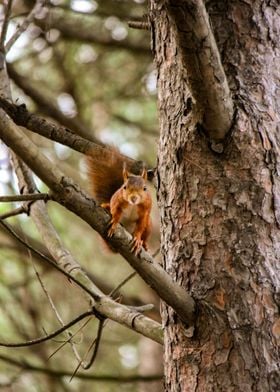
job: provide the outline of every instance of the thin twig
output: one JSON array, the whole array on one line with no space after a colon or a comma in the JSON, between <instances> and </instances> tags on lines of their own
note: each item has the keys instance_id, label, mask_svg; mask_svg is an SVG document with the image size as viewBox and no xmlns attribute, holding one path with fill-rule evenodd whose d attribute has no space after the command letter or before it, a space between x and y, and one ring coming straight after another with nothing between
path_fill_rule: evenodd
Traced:
<instances>
[{"instance_id":1,"label":"thin twig","mask_svg":"<svg viewBox=\"0 0 280 392\"><path fill-rule=\"evenodd\" d=\"M71 337L65 341L54 351L49 355L48 359L50 359L59 351L71 340L82 330L83 330L86 325L91 321L91 318L89 318L76 332L71 335Z\"/></svg>"},{"instance_id":2,"label":"thin twig","mask_svg":"<svg viewBox=\"0 0 280 392\"><path fill-rule=\"evenodd\" d=\"M6 8L5 17L2 26L1 36L0 41L0 51L1 51L5 52L5 48L4 45L6 37L9 21L9 16L10 18L12 4L13 0L8 0Z\"/></svg>"},{"instance_id":3,"label":"thin twig","mask_svg":"<svg viewBox=\"0 0 280 392\"><path fill-rule=\"evenodd\" d=\"M85 155L89 151L93 151L97 154L102 154L102 151L106 151L106 148L95 142L92 142L78 135L66 128L58 125L42 117L28 111L25 105L16 105L0 97L0 105L6 112L18 125L26 127L30 131L69 147ZM143 165L142 161L135 161L131 159L131 171L135 174L141 173ZM76 131L76 128L70 127Z\"/></svg>"},{"instance_id":4,"label":"thin twig","mask_svg":"<svg viewBox=\"0 0 280 392\"><path fill-rule=\"evenodd\" d=\"M68 278L75 283L85 291L95 300L99 300L101 298L96 294L94 293L70 274L68 273L60 267L52 260L42 253L37 250L27 243L6 223L1 220L0 221L0 225L4 226L6 230L20 242L33 252L38 255L49 264L59 271Z\"/></svg>"},{"instance_id":5,"label":"thin twig","mask_svg":"<svg viewBox=\"0 0 280 392\"><path fill-rule=\"evenodd\" d=\"M13 216L16 216L27 212L26 206L23 205L17 208L7 212L0 215L0 220L3 220Z\"/></svg>"},{"instance_id":6,"label":"thin twig","mask_svg":"<svg viewBox=\"0 0 280 392\"><path fill-rule=\"evenodd\" d=\"M144 382L150 382L162 379L163 376L159 374L155 375L142 376L140 375L123 376L117 375L100 375L80 373L76 374L76 378L93 381L115 382L119 383ZM4 361L10 365L35 372L39 372L50 375L54 377L71 377L72 373L64 370L54 370L30 364L29 362L25 361L21 361L3 354L0 354L0 360Z\"/></svg>"},{"instance_id":7,"label":"thin twig","mask_svg":"<svg viewBox=\"0 0 280 392\"><path fill-rule=\"evenodd\" d=\"M109 296L113 298L116 293L130 280L135 276L138 274L135 272L132 273L120 283L117 287L113 289L109 295Z\"/></svg>"},{"instance_id":8,"label":"thin twig","mask_svg":"<svg viewBox=\"0 0 280 392\"><path fill-rule=\"evenodd\" d=\"M89 362L85 364L81 360L80 362L77 366L72 375L70 381L70 383L75 376L81 365L82 366L84 370L89 369L94 362L96 358L101 339L102 333L104 326L104 319L103 319L99 321L98 329L96 338L94 339L92 343L88 349L86 355L85 353L85 358L89 352L92 348L94 345L94 350L91 358Z\"/></svg>"},{"instance_id":9,"label":"thin twig","mask_svg":"<svg viewBox=\"0 0 280 392\"><path fill-rule=\"evenodd\" d=\"M94 132L80 119L76 116L72 118L67 117L59 108L54 99L48 98L45 90L45 94L41 90L40 85L33 81L25 75L20 74L13 65L10 62L7 66L7 70L10 77L20 89L22 89L26 95L30 97L33 100L40 111L49 117L51 117L57 122L67 128L72 130L74 134L77 134L84 138L100 144L94 136Z\"/></svg>"},{"instance_id":10,"label":"thin twig","mask_svg":"<svg viewBox=\"0 0 280 392\"><path fill-rule=\"evenodd\" d=\"M132 21L128 21L128 25L130 28L144 30L150 30L151 28L150 22L143 20L130 20Z\"/></svg>"},{"instance_id":11,"label":"thin twig","mask_svg":"<svg viewBox=\"0 0 280 392\"><path fill-rule=\"evenodd\" d=\"M125 50L131 51L136 55L147 56L151 56L150 47L143 42L138 42L128 37L124 40L118 41L108 36L106 37L100 34L90 27L92 26L92 18L83 15L82 17L72 12L67 13L67 21L65 17L65 13L54 9L49 11L43 19L36 19L36 24L44 30L48 30L52 28L56 28L60 31L63 38L78 41L82 40L84 42L93 43L110 48L110 50L124 49Z\"/></svg>"},{"instance_id":12,"label":"thin twig","mask_svg":"<svg viewBox=\"0 0 280 392\"><path fill-rule=\"evenodd\" d=\"M74 325L78 322L86 317L94 316L92 310L83 313L59 329L48 335L43 337L31 340L24 342L14 343L10 343L0 342L0 346L5 347L25 347L29 346L36 345L49 340L57 336L63 332L67 329Z\"/></svg>"},{"instance_id":13,"label":"thin twig","mask_svg":"<svg viewBox=\"0 0 280 392\"><path fill-rule=\"evenodd\" d=\"M101 341L102 333L104 329L104 325L105 321L104 319L100 320L99 321L99 322L97 334L94 345L94 350L91 358L87 364L83 366L84 369L88 369L91 367L95 360L98 352L99 346Z\"/></svg>"},{"instance_id":14,"label":"thin twig","mask_svg":"<svg viewBox=\"0 0 280 392\"><path fill-rule=\"evenodd\" d=\"M44 292L46 296L55 315L62 327L66 326L65 325L57 309L56 308L54 303L42 280L39 274L33 261L32 262L33 268L37 277L42 289ZM66 330L66 334L67 334L69 340L68 341L71 346L73 352L77 360L80 361L81 359L79 354L77 350L73 341L72 340L72 336L73 336L70 331Z\"/></svg>"},{"instance_id":15,"label":"thin twig","mask_svg":"<svg viewBox=\"0 0 280 392\"><path fill-rule=\"evenodd\" d=\"M45 193L36 193L32 194L14 195L0 196L0 203L3 202L15 202L20 201L39 200L44 200L46 201L50 199L50 198L49 194Z\"/></svg>"},{"instance_id":16,"label":"thin twig","mask_svg":"<svg viewBox=\"0 0 280 392\"><path fill-rule=\"evenodd\" d=\"M17 29L13 35L9 40L5 46L5 49L6 53L10 50L12 46L20 36L28 27L30 24L34 19L38 11L43 7L46 2L46 0L38 0L35 4L33 8L23 22Z\"/></svg>"},{"instance_id":17,"label":"thin twig","mask_svg":"<svg viewBox=\"0 0 280 392\"><path fill-rule=\"evenodd\" d=\"M114 289L113 289L109 295L109 296L113 298L116 293L130 280L135 276L138 274L135 272L133 272L126 278ZM156 250L156 252L152 255L153 259L159 252L160 248ZM151 310L150 303L148 309L146 308L143 310L141 311ZM138 311L140 311L139 309Z\"/></svg>"}]
</instances>

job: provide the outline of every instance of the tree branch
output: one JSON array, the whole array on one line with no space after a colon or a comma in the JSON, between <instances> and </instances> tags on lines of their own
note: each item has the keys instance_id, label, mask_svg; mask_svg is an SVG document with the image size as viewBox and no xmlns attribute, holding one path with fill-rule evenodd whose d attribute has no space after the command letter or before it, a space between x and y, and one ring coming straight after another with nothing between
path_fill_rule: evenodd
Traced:
<instances>
[{"instance_id":1,"label":"tree branch","mask_svg":"<svg viewBox=\"0 0 280 392\"><path fill-rule=\"evenodd\" d=\"M126 283L134 277L136 276L136 272L134 272L132 273L125 278L118 286L111 291L110 296L111 297L113 298Z\"/></svg>"},{"instance_id":2,"label":"tree branch","mask_svg":"<svg viewBox=\"0 0 280 392\"><path fill-rule=\"evenodd\" d=\"M56 9L51 9L43 19L35 19L36 24L44 30L48 30L52 28L55 28L59 30L64 38L75 40L75 41L80 40L84 42L88 42L93 43L113 49L122 49L131 51L135 54L146 55L150 56L151 52L149 46L141 43L135 42L127 38L120 41L115 40L110 36L109 32L106 34L94 31L93 26L96 21L93 16L79 15L72 12L69 12Z\"/></svg>"},{"instance_id":3,"label":"tree branch","mask_svg":"<svg viewBox=\"0 0 280 392\"><path fill-rule=\"evenodd\" d=\"M50 251L58 265L62 265L63 271L67 271L69 266L75 270L73 275L78 275L81 268L80 267L66 250L63 246L50 220L44 203L40 202L35 203L31 210L32 201L27 203L31 217L45 242L46 246ZM35 193L37 190L30 171L16 156L12 156L13 161L16 174L18 178L20 191L21 190L26 193ZM44 286L42 281L34 265L35 271L41 285L49 300L54 311L63 327L63 322L56 309L52 300ZM80 357L73 342L70 338L69 341L75 356L80 362ZM93 292L92 298L99 299L99 293ZM46 261L50 263L50 259ZM71 279L70 275L69 273L70 281Z\"/></svg>"},{"instance_id":4,"label":"tree branch","mask_svg":"<svg viewBox=\"0 0 280 392\"><path fill-rule=\"evenodd\" d=\"M11 92L9 80L7 76L7 70L5 58L6 54L4 45L8 26L9 22L9 19L11 10L12 0L8 0L5 13L4 20L2 25L0 41L0 96L4 97L7 99L11 99Z\"/></svg>"},{"instance_id":5,"label":"tree branch","mask_svg":"<svg viewBox=\"0 0 280 392\"><path fill-rule=\"evenodd\" d=\"M0 97L0 107L2 107L13 120L16 124L24 127L31 131L49 139L67 146L83 154L85 154L91 151L100 154L106 149L106 147L96 143L77 135L69 129L53 123L38 115L28 112L25 105L16 105ZM131 164L130 171L133 173L138 174L142 172L143 166L143 161L135 161L131 159Z\"/></svg>"},{"instance_id":6,"label":"tree branch","mask_svg":"<svg viewBox=\"0 0 280 392\"><path fill-rule=\"evenodd\" d=\"M156 375L142 376L138 375L132 376L125 376L103 375L96 375L80 373L76 373L75 377L84 380L94 381L115 382L120 383L143 382L150 382L162 379L163 375ZM28 370L35 372L44 373L49 375L53 377L71 377L73 373L63 370L54 370L30 364L29 362L21 360L15 359L4 354L0 354L0 360L1 360L13 366Z\"/></svg>"},{"instance_id":7,"label":"tree branch","mask_svg":"<svg viewBox=\"0 0 280 392\"><path fill-rule=\"evenodd\" d=\"M53 300L44 284L42 279L38 271L37 270L35 265L33 261L32 262L34 271L42 289L46 296L51 308L53 311L57 319L63 328L65 324L58 310L55 305ZM70 345L72 349L74 355L79 362L81 359L79 355L78 351L73 340L73 335L70 331L66 330L67 341Z\"/></svg>"},{"instance_id":8,"label":"tree branch","mask_svg":"<svg viewBox=\"0 0 280 392\"><path fill-rule=\"evenodd\" d=\"M101 320L99 320L98 330L97 331L97 335L92 344L91 344L87 353L91 350L92 347L94 347L90 360L87 362L83 362L85 361L81 360L73 373L72 377L71 375L71 381L81 366L86 370L90 368L93 364L95 361L100 345L102 334L105 324L105 320L103 319Z\"/></svg>"},{"instance_id":9,"label":"tree branch","mask_svg":"<svg viewBox=\"0 0 280 392\"><path fill-rule=\"evenodd\" d=\"M0 41L0 51L4 52L5 53L4 43L5 43L6 36L9 23L9 19L10 17L12 4L13 0L7 0L7 4L5 8L5 13L4 20L2 25Z\"/></svg>"},{"instance_id":10,"label":"tree branch","mask_svg":"<svg viewBox=\"0 0 280 392\"><path fill-rule=\"evenodd\" d=\"M171 278L158 264L154 262L150 255L142 249L139 256L132 254L130 250L131 242L131 236L120 225L111 239L107 237L107 230L110 219L109 214L102 207L97 207L94 201L80 190L78 186L68 179L60 172L58 168L53 166L47 158L41 154L37 148L9 118L1 108L0 113L0 135L5 143L16 152L35 173L44 182L50 187L53 193L53 198L83 219L119 252L151 287L155 290L160 297L176 311L181 319L188 325L192 325L194 321L194 312L195 304L191 296L180 286L174 282Z\"/></svg>"},{"instance_id":11,"label":"tree branch","mask_svg":"<svg viewBox=\"0 0 280 392\"><path fill-rule=\"evenodd\" d=\"M71 280L88 293L91 298L95 300L94 307L96 311L106 318L109 318L161 344L162 344L162 330L160 324L142 315L137 311L125 306L116 303L112 300L104 295L89 279L86 274L79 270L75 271L77 276L73 277L73 264L68 257L69 266L66 267L72 271L71 274L60 267L52 260L38 251L28 244L18 235L11 229L11 227L2 221L0 221L0 225L1 225L14 236L17 240L23 244L34 253L38 254L42 260L46 262Z\"/></svg>"},{"instance_id":12,"label":"tree branch","mask_svg":"<svg viewBox=\"0 0 280 392\"><path fill-rule=\"evenodd\" d=\"M72 130L77 134L83 137L96 143L100 144L100 142L95 138L92 130L85 126L85 124L76 117L72 118L65 116L53 102L44 95L40 93L40 89L31 81L25 76L20 75L16 70L11 64L7 64L7 68L9 76L13 79L17 86L21 88L24 92L24 93L32 98L38 107L40 111L53 118L61 124Z\"/></svg>"},{"instance_id":13,"label":"tree branch","mask_svg":"<svg viewBox=\"0 0 280 392\"><path fill-rule=\"evenodd\" d=\"M44 200L44 201L49 200L49 195L46 193L31 193L33 194L16 195L4 196L0 196L0 203L5 202L12 202L25 201Z\"/></svg>"},{"instance_id":14,"label":"tree branch","mask_svg":"<svg viewBox=\"0 0 280 392\"><path fill-rule=\"evenodd\" d=\"M35 249L21 238L19 235L14 232L10 225L9 225L1 220L0 221L0 225L1 225L20 242L25 245L25 247L32 251L32 252L37 254L40 255L41 259L43 260L60 272L90 295L93 299L98 300L99 300L101 295L90 290L82 283L62 268L51 259L45 255L44 255Z\"/></svg>"},{"instance_id":15,"label":"tree branch","mask_svg":"<svg viewBox=\"0 0 280 392\"><path fill-rule=\"evenodd\" d=\"M176 29L178 43L181 53L183 63L187 71L188 84L199 110L202 110L202 125L211 138L216 139L223 139L230 128L232 124L234 108L226 76L221 61L220 55L217 46L210 24L208 15L203 0L166 0L164 3L168 17L172 19ZM155 15L155 23L157 14L152 11L152 15Z\"/></svg>"},{"instance_id":16,"label":"tree branch","mask_svg":"<svg viewBox=\"0 0 280 392\"><path fill-rule=\"evenodd\" d=\"M13 343L3 342L0 341L0 346L3 347L26 347L39 344L47 341L52 339L60 334L65 331L72 326L76 324L80 321L87 317L93 316L94 315L93 311L87 311L77 317L57 330L43 337L31 340L24 342Z\"/></svg>"},{"instance_id":17,"label":"tree branch","mask_svg":"<svg viewBox=\"0 0 280 392\"><path fill-rule=\"evenodd\" d=\"M44 262L43 258L39 255L41 254L53 259L48 250L38 241L31 237L25 233L24 236L27 243L40 252L40 254L34 251L26 248L26 246L20 242L11 234L7 232L5 228L0 225L0 234L8 234L9 240L12 240L12 244L8 243L0 243L0 248L6 247L13 250L21 252L22 257L26 254L30 255L31 253L33 259L37 260L39 263ZM89 271L84 271L87 275L94 284L95 286L99 287L101 291L113 299L115 295L120 295L120 293L115 292L115 287L108 285L108 283L94 275ZM138 293L136 296L127 294L121 295L122 301L127 307L137 311L141 312L143 304L143 300L141 298L141 293ZM9 286L11 291L26 284L26 280L21 281L13 284ZM48 273L54 270L46 262L43 266L44 273ZM13 230L16 234L21 235L18 232L16 227L12 225L9 225ZM154 312L156 316L158 314L158 308L156 308ZM29 280L34 279L34 275L28 279ZM156 307L153 305L154 309Z\"/></svg>"},{"instance_id":18,"label":"tree branch","mask_svg":"<svg viewBox=\"0 0 280 392\"><path fill-rule=\"evenodd\" d=\"M23 205L17 208L2 214L0 214L0 220L2 220L25 213L27 213L28 209L26 205Z\"/></svg>"},{"instance_id":19,"label":"tree branch","mask_svg":"<svg viewBox=\"0 0 280 392\"><path fill-rule=\"evenodd\" d=\"M17 40L20 36L28 27L33 20L38 11L40 11L46 1L47 0L39 0L35 3L34 7L30 12L23 22L17 29L13 35L9 40L5 46L5 49L6 53L10 50L12 46Z\"/></svg>"},{"instance_id":20,"label":"tree branch","mask_svg":"<svg viewBox=\"0 0 280 392\"><path fill-rule=\"evenodd\" d=\"M151 27L149 21L145 18L143 18L139 20L130 20L128 21L128 25L130 28L144 30L150 30Z\"/></svg>"}]
</instances>

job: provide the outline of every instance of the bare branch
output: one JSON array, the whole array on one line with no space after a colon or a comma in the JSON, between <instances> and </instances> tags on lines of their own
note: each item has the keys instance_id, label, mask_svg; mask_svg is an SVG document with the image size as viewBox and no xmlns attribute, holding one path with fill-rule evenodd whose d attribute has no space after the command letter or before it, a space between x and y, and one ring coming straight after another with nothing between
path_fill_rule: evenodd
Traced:
<instances>
[{"instance_id":1,"label":"bare branch","mask_svg":"<svg viewBox=\"0 0 280 392\"><path fill-rule=\"evenodd\" d=\"M14 248L11 244L12 249L19 251L22 255L22 257L26 251L30 256L30 252L32 256L32 257L37 259L40 262L44 262L44 260L40 254L47 256L47 257L52 258L52 257L45 247L38 241L37 241L33 238L32 238L25 233L25 239L28 244L32 245L33 248L38 250L41 254L36 253L32 251L34 250L28 249L26 248L25 244L23 244L14 236L9 232L2 226L0 224L0 232L7 234L8 234L9 237L15 244ZM13 231L14 232L20 237L21 234L15 225L9 225ZM52 267L49 268L49 264L45 263L47 264L44 264L46 268L44 270L48 269L48 271L52 270Z\"/></svg>"},{"instance_id":2,"label":"bare branch","mask_svg":"<svg viewBox=\"0 0 280 392\"><path fill-rule=\"evenodd\" d=\"M89 319L74 333L70 335L68 339L63 342L58 348L49 355L48 359L52 358L55 354L59 351L77 335L80 331L84 329L85 326L89 323L91 319Z\"/></svg>"},{"instance_id":3,"label":"bare branch","mask_svg":"<svg viewBox=\"0 0 280 392\"><path fill-rule=\"evenodd\" d=\"M13 35L9 40L5 46L5 49L6 53L10 50L12 46L20 36L28 27L33 20L36 15L42 8L46 2L46 0L37 0L37 1L34 6L34 8L30 11L29 15L25 18L23 22L17 29Z\"/></svg>"},{"instance_id":4,"label":"bare branch","mask_svg":"<svg viewBox=\"0 0 280 392\"><path fill-rule=\"evenodd\" d=\"M129 328L161 344L162 344L162 330L160 324L143 316L138 312L125 306L116 303L109 298L104 296L104 294L90 281L86 275L81 272L77 275L79 279L77 279L61 268L52 260L40 252L39 252L19 237L9 225L0 220L0 225L4 226L19 242L23 244L34 253L39 255L41 260L45 261L71 280L87 292L95 301L94 307L98 313L128 327ZM137 317L137 322L135 321Z\"/></svg>"},{"instance_id":5,"label":"bare branch","mask_svg":"<svg viewBox=\"0 0 280 392\"><path fill-rule=\"evenodd\" d=\"M67 146L81 153L85 154L92 150L97 153L101 153L106 147L103 146L90 141L79 136L67 128L57 125L35 114L28 112L25 105L15 105L0 97L0 105L14 121L18 125L22 126L37 134ZM141 173L143 166L143 162L139 161L135 161L131 159L131 166L130 171L136 174Z\"/></svg>"},{"instance_id":6,"label":"bare branch","mask_svg":"<svg viewBox=\"0 0 280 392\"><path fill-rule=\"evenodd\" d=\"M7 70L5 56L5 51L4 44L6 36L11 10L12 0L8 0L4 19L2 27L1 35L0 40L0 96L4 97L7 99L11 99L11 92L9 80L7 73Z\"/></svg>"},{"instance_id":7,"label":"bare branch","mask_svg":"<svg viewBox=\"0 0 280 392\"><path fill-rule=\"evenodd\" d=\"M100 298L104 295L92 282L81 268L77 261L73 257L69 251L64 247L49 218L44 203L38 201L33 206L30 212L30 215L33 219L35 224L40 232L47 247L58 265L72 276L74 276L77 281L82 282L83 286L89 287L91 293L90 300L90 305L94 299L95 305L98 314L98 306L101 306L106 319L106 311L111 309L116 306L115 313L110 313L110 317L123 324L127 325L134 330L138 331L151 338L155 338L157 342L161 342L161 333L160 324L156 325L148 318L139 319L140 314L137 309L123 308L124 313L122 318L120 318L120 306L113 302L107 300L107 304L105 298ZM21 163L21 161L17 161L14 165L21 184L20 189L29 192L35 192L36 188L30 175L26 165ZM133 322L137 317L137 323Z\"/></svg>"},{"instance_id":8,"label":"bare branch","mask_svg":"<svg viewBox=\"0 0 280 392\"><path fill-rule=\"evenodd\" d=\"M0 203L5 202L16 202L21 201L40 200L49 200L50 196L46 193L34 193L32 194L16 195L4 196L0 196Z\"/></svg>"},{"instance_id":9,"label":"bare branch","mask_svg":"<svg viewBox=\"0 0 280 392\"><path fill-rule=\"evenodd\" d=\"M100 345L103 329L105 324L105 320L103 319L99 321L98 329L96 338L94 340L90 346L87 353L86 352L86 356L90 350L94 347L94 349L91 357L87 364L85 363L81 360L74 371L71 377L70 381L72 380L79 369L81 365L85 370L86 370L90 368L94 362L97 356L98 350Z\"/></svg>"},{"instance_id":10,"label":"bare branch","mask_svg":"<svg viewBox=\"0 0 280 392\"><path fill-rule=\"evenodd\" d=\"M88 42L93 43L113 49L122 49L131 51L136 54L151 56L151 52L149 46L141 43L135 42L128 38L120 41L115 40L108 34L102 34L99 30L99 32L94 31L93 27L94 21L93 17L83 15L79 15L72 12L67 12L57 9L51 9L43 19L36 19L35 22L44 30L48 30L52 28L55 28L59 30L64 38L75 40L75 41L80 40L84 42Z\"/></svg>"},{"instance_id":11,"label":"bare branch","mask_svg":"<svg viewBox=\"0 0 280 392\"><path fill-rule=\"evenodd\" d=\"M45 294L52 309L62 327L66 326L65 325L62 318L59 313L49 293L44 284L38 271L37 270L35 265L33 261L32 260L33 267L37 278L40 284L42 289ZM66 334L68 337L68 341L77 360L80 361L80 357L75 345L73 341L72 340L72 336L74 336L70 333L71 332L66 330Z\"/></svg>"},{"instance_id":12,"label":"bare branch","mask_svg":"<svg viewBox=\"0 0 280 392\"><path fill-rule=\"evenodd\" d=\"M0 220L3 220L13 216L16 216L25 213L27 213L28 209L27 207L26 209L26 205L22 205L22 206L7 212L2 214L0 214Z\"/></svg>"},{"instance_id":13,"label":"bare branch","mask_svg":"<svg viewBox=\"0 0 280 392\"><path fill-rule=\"evenodd\" d=\"M156 375L142 376L138 375L128 376L101 375L96 375L88 374L80 373L82 374L77 373L75 377L84 380L94 381L115 382L119 383L144 382L150 382L162 379L163 375ZM21 361L0 353L0 360L1 360L13 366L32 371L47 374L53 377L71 377L72 373L64 370L53 370L49 368L40 367L40 366L33 365L26 361Z\"/></svg>"},{"instance_id":14,"label":"bare branch","mask_svg":"<svg viewBox=\"0 0 280 392\"><path fill-rule=\"evenodd\" d=\"M146 2L136 3L138 2L133 2L133 8L131 16L130 13L131 11L128 5L127 1L122 1L118 0L117 7L116 6L115 0L103 0L98 2L98 8L93 11L86 12L74 10L63 4L51 5L49 6L53 7L60 8L65 11L68 11L74 14L88 15L96 17L96 16L104 18L114 16L118 17L121 21L127 21L127 19L133 19L133 16L135 13L140 15L144 13L146 10L147 5Z\"/></svg>"},{"instance_id":15,"label":"bare branch","mask_svg":"<svg viewBox=\"0 0 280 392\"><path fill-rule=\"evenodd\" d=\"M125 278L116 288L114 288L110 294L110 297L114 297L115 294L130 280L138 274L135 272L134 272L132 273Z\"/></svg>"},{"instance_id":16,"label":"bare branch","mask_svg":"<svg viewBox=\"0 0 280 392\"><path fill-rule=\"evenodd\" d=\"M97 144L90 141L89 139L79 136L75 133L69 129L49 121L42 117L32 113L29 113L24 104L20 105L16 105L0 97L0 105L9 115L14 121L18 125L23 126L27 128L33 132L37 133L47 138L68 146L79 152L84 153L90 149L95 148L101 148L100 143Z\"/></svg>"},{"instance_id":17,"label":"bare branch","mask_svg":"<svg viewBox=\"0 0 280 392\"><path fill-rule=\"evenodd\" d=\"M7 234L8 238L14 243L0 243L0 249L5 247L16 251L20 251L23 256L26 253L31 254L32 258L44 263L44 261L41 256L29 249L29 250L14 237L9 233L0 224L0 233ZM98 277L94 275L89 271L85 271L88 276L95 286L101 288L102 292L108 294L112 292L114 288L109 285L103 279ZM126 293L122 298L122 304L131 304L132 308L137 311L142 311L137 306L141 306L142 302L141 297L141 292L136 295L129 295ZM26 232L24 236L27 243L31 245L41 253L48 256L49 258L53 259L47 249L38 241L31 237L30 237ZM12 291L17 288L27 284L27 282L24 278L23 281L15 283L9 286ZM44 273L49 273L54 270L46 262L43 266ZM22 234L18 232L16 226L10 225L13 230L20 235ZM34 280L34 276L29 276L28 281Z\"/></svg>"},{"instance_id":18,"label":"bare branch","mask_svg":"<svg viewBox=\"0 0 280 392\"><path fill-rule=\"evenodd\" d=\"M203 0L166 0L164 3L167 14L173 21L176 27L177 38L181 53L183 63L187 71L188 84L192 94L196 101L198 109L202 111L202 125L211 138L218 139L223 139L231 127L233 118L233 104L226 76L221 61L220 55L217 46L210 24L208 15ZM153 6L157 8L157 2L153 1ZM157 12L152 13L156 18ZM154 24L156 30L156 19Z\"/></svg>"},{"instance_id":19,"label":"bare branch","mask_svg":"<svg viewBox=\"0 0 280 392\"><path fill-rule=\"evenodd\" d=\"M6 144L10 146L52 190L54 199L82 218L119 252L151 287L157 292L159 296L177 312L179 316L187 325L191 325L194 321L194 310L195 304L192 298L180 285L176 284L166 272L158 264L154 262L150 255L142 249L139 255L132 254L130 250L131 242L131 236L124 229L119 226L112 238L107 238L107 229L110 218L107 212L99 206L98 208L92 199L81 191L78 186L64 176L57 167L54 167L46 157L40 154L36 146L14 125L5 112L0 109L0 135Z\"/></svg>"},{"instance_id":20,"label":"bare branch","mask_svg":"<svg viewBox=\"0 0 280 392\"><path fill-rule=\"evenodd\" d=\"M59 329L48 335L43 337L31 340L24 342L12 343L4 342L0 342L0 346L5 347L26 347L39 344L47 341L52 339L57 336L63 332L83 319L87 317L93 316L93 311L87 311L77 317Z\"/></svg>"},{"instance_id":21,"label":"bare branch","mask_svg":"<svg viewBox=\"0 0 280 392\"><path fill-rule=\"evenodd\" d=\"M78 117L70 118L64 115L59 109L56 104L49 99L44 95L40 93L40 89L34 83L24 76L20 75L16 70L11 64L7 64L7 69L9 75L14 81L27 95L31 97L38 106L41 111L47 115L53 118L61 124L72 130L77 134L83 137L96 143L101 144L94 136L93 131L86 126Z\"/></svg>"},{"instance_id":22,"label":"bare branch","mask_svg":"<svg viewBox=\"0 0 280 392\"><path fill-rule=\"evenodd\" d=\"M141 20L132 20L128 21L128 25L130 28L144 30L150 30L151 27L149 22L147 20L143 20L143 19Z\"/></svg>"},{"instance_id":23,"label":"bare branch","mask_svg":"<svg viewBox=\"0 0 280 392\"><path fill-rule=\"evenodd\" d=\"M0 196L0 203L7 202L29 201L43 200L46 201L49 199L49 195L44 193L40 194L41 193L32 193L34 194L16 195L4 196ZM24 213L29 213L31 203L24 203L24 204L17 208L13 210L6 213L0 215L0 219L4 220L4 219Z\"/></svg>"},{"instance_id":24,"label":"bare branch","mask_svg":"<svg viewBox=\"0 0 280 392\"><path fill-rule=\"evenodd\" d=\"M2 25L0 41L0 51L4 53L5 53L4 45L6 37L11 11L12 4L13 0L8 0L5 9L5 15L4 20Z\"/></svg>"},{"instance_id":25,"label":"bare branch","mask_svg":"<svg viewBox=\"0 0 280 392\"><path fill-rule=\"evenodd\" d=\"M79 281L69 273L67 272L47 256L41 253L35 249L21 238L11 227L11 226L1 220L0 221L0 225L1 225L20 242L25 245L26 248L30 249L33 253L37 253L40 257L41 259L45 261L53 267L64 275L69 279L75 283L89 294L93 299L98 300L101 298L95 293L88 289L84 284Z\"/></svg>"}]
</instances>

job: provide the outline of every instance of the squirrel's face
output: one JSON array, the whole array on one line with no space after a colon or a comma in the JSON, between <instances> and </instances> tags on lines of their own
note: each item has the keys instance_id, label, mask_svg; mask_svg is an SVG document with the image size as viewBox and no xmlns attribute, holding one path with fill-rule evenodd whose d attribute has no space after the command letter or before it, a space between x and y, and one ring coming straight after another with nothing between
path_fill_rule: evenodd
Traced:
<instances>
[{"instance_id":1,"label":"squirrel's face","mask_svg":"<svg viewBox=\"0 0 280 392\"><path fill-rule=\"evenodd\" d=\"M143 202L143 201L146 197L146 195L147 189L145 180L140 176L129 176L125 182L122 189L123 189L123 197L129 204L133 205L137 205Z\"/></svg>"}]
</instances>

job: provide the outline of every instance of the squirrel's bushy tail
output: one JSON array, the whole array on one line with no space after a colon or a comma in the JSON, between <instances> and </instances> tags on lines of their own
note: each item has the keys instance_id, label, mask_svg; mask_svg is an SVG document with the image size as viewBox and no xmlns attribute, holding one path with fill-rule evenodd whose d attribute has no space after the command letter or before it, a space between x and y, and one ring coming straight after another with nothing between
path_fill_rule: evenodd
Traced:
<instances>
[{"instance_id":1,"label":"squirrel's bushy tail","mask_svg":"<svg viewBox=\"0 0 280 392\"><path fill-rule=\"evenodd\" d=\"M87 158L88 176L91 188L92 194L98 204L105 203L109 203L113 194L123 185L123 166L126 161L125 157L121 154L117 148L111 147L107 147L101 149L89 151L87 153Z\"/></svg>"}]
</instances>

